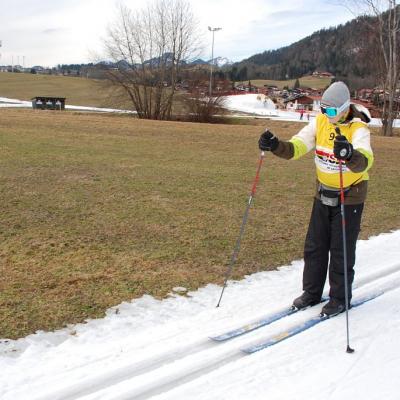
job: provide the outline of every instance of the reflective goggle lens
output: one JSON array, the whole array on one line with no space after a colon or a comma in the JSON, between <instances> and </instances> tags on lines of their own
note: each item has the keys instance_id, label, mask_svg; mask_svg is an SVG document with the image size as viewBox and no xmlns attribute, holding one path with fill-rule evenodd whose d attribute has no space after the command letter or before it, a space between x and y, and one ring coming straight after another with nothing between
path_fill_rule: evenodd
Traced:
<instances>
[{"instance_id":1,"label":"reflective goggle lens","mask_svg":"<svg viewBox=\"0 0 400 400\"><path fill-rule=\"evenodd\" d=\"M330 118L333 118L345 110L350 106L350 101L346 101L342 106L338 108L337 107L327 106L320 105L321 111L322 113L327 115L329 119Z\"/></svg>"},{"instance_id":2,"label":"reflective goggle lens","mask_svg":"<svg viewBox=\"0 0 400 400\"><path fill-rule=\"evenodd\" d=\"M337 116L338 114L338 109L335 107L325 107L321 106L321 111L322 113L327 115L328 117L333 118Z\"/></svg>"}]
</instances>

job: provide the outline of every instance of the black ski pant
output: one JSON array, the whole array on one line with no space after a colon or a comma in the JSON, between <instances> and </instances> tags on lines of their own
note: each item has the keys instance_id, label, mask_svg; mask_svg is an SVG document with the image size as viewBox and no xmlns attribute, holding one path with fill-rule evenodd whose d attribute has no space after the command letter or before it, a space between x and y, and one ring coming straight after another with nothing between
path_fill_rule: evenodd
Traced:
<instances>
[{"instance_id":1,"label":"black ski pant","mask_svg":"<svg viewBox=\"0 0 400 400\"><path fill-rule=\"evenodd\" d=\"M305 263L303 275L303 290L319 298L322 295L329 264L329 279L330 289L329 296L343 302L345 298L345 294L343 244L341 210L340 204L334 207L322 204L320 200L315 198L308 230L306 237L304 251L304 259ZM351 286L354 278L354 271L356 243L360 229L361 219L364 203L356 205L345 205L345 210L348 278L349 302L352 296Z\"/></svg>"}]
</instances>

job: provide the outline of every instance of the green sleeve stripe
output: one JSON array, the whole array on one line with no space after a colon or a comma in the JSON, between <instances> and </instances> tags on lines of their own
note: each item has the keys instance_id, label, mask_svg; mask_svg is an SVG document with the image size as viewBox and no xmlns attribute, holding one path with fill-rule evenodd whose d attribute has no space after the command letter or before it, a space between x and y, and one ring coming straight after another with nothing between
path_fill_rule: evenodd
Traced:
<instances>
[{"instance_id":1,"label":"green sleeve stripe","mask_svg":"<svg viewBox=\"0 0 400 400\"><path fill-rule=\"evenodd\" d=\"M295 137L289 140L289 142L293 144L294 150L294 155L291 159L296 160L305 155L308 151L307 147L303 141L300 139Z\"/></svg>"},{"instance_id":2,"label":"green sleeve stripe","mask_svg":"<svg viewBox=\"0 0 400 400\"><path fill-rule=\"evenodd\" d=\"M357 149L357 151L358 151L362 154L367 158L367 163L368 161L367 167L364 172L366 172L372 167L374 160L374 158L373 153L363 149Z\"/></svg>"}]
</instances>

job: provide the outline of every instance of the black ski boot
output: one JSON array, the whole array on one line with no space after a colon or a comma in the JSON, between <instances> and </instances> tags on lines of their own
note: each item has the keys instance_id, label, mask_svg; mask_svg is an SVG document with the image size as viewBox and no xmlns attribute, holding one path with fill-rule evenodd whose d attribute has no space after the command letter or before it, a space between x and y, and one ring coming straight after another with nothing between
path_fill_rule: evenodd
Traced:
<instances>
[{"instance_id":1,"label":"black ski boot","mask_svg":"<svg viewBox=\"0 0 400 400\"><path fill-rule=\"evenodd\" d=\"M340 300L333 298L331 298L328 303L324 305L321 311L321 315L326 315L324 316L332 317L337 315L345 311L346 309L345 301L344 300Z\"/></svg>"},{"instance_id":2,"label":"black ski boot","mask_svg":"<svg viewBox=\"0 0 400 400\"><path fill-rule=\"evenodd\" d=\"M297 298L293 301L293 305L292 307L299 310L315 305L321 302L321 298L311 294L305 291L302 295Z\"/></svg>"}]
</instances>

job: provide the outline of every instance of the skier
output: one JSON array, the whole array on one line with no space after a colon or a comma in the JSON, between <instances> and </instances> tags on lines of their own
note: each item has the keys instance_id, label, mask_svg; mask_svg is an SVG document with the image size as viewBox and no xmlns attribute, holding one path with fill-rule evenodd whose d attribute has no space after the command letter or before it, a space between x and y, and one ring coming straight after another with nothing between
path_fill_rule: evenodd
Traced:
<instances>
[{"instance_id":1,"label":"skier","mask_svg":"<svg viewBox=\"0 0 400 400\"><path fill-rule=\"evenodd\" d=\"M317 187L304 248L303 294L294 300L293 307L301 309L320 303L329 266L330 301L322 307L322 314L332 316L345 311L345 289L343 259L342 226L340 200L339 159L343 162L343 183L345 195L348 292L349 305L351 298L351 287L354 277L356 242L359 233L362 213L367 193L368 171L373 163L373 154L370 144L370 132L367 125L370 121L370 115L365 107L350 103L350 95L348 87L342 82L335 82L324 92L321 102L321 113L288 141L279 140L271 131L267 130L259 138L259 148L263 151L270 151L277 156L286 159L297 159L314 149L317 178ZM340 129L340 136L336 132L336 128Z\"/></svg>"}]
</instances>

